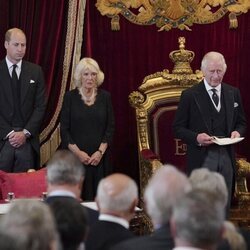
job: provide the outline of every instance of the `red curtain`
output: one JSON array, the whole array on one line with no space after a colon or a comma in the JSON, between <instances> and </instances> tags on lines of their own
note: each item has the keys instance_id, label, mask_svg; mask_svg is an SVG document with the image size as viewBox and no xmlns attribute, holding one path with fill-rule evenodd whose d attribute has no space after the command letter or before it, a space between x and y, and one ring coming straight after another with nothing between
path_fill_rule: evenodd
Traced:
<instances>
[{"instance_id":1,"label":"red curtain","mask_svg":"<svg viewBox=\"0 0 250 250\"><path fill-rule=\"evenodd\" d=\"M173 50L178 49L178 37L183 36L186 38L186 48L195 52L196 55L191 67L195 70L200 68L200 61L205 53L212 50L218 51L224 54L227 62L228 68L225 76L224 81L240 88L248 121L250 116L250 106L248 103L250 87L250 75L249 71L250 59L250 12L237 17L239 26L236 30L229 29L229 22L226 16L222 19L214 24L201 25L192 25L192 31L182 31L177 29L173 29L167 32L158 32L156 26L141 26L130 23L121 16L120 21L121 30L116 32L111 30L110 19L102 16L95 6L95 1L91 0L87 0L85 19L84 41L82 55L94 57L99 63L105 74L104 88L111 92L115 111L116 124L116 128L113 146L113 161L116 171L121 171L138 179L137 146L137 141L135 115L133 108L131 108L128 102L128 96L132 91L137 90L138 86L142 83L144 77L155 72L165 69L172 70L173 65L169 58L169 53ZM245 140L239 145L238 152L247 157L250 161L250 153L249 149L250 139L249 129Z\"/></svg>"},{"instance_id":2,"label":"red curtain","mask_svg":"<svg viewBox=\"0 0 250 250\"><path fill-rule=\"evenodd\" d=\"M46 80L46 89L48 100L46 115L43 124L44 129L49 123L54 114L60 92L63 69L63 64L65 45L65 39L67 27L67 23L68 1L56 0L58 1L44 0L0 0L0 14L1 18L0 29L0 44L2 45L0 48L0 59L4 58L6 53L3 45L4 43L4 35L7 29L14 27L21 28L26 33L27 39L27 49L25 59L38 64L42 66Z\"/></svg>"}]
</instances>

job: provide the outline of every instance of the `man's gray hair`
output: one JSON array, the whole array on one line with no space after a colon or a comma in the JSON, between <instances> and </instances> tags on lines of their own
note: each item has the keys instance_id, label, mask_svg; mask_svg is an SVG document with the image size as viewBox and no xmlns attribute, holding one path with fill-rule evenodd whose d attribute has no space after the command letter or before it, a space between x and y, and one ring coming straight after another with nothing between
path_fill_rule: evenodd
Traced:
<instances>
[{"instance_id":1,"label":"man's gray hair","mask_svg":"<svg viewBox=\"0 0 250 250\"><path fill-rule=\"evenodd\" d=\"M150 180L145 190L144 196L147 208L147 212L153 221L154 224L164 224L168 222L170 218L173 206L186 192L190 191L191 187L188 179L185 174L182 173L173 166L171 165L165 165L159 169Z\"/></svg>"},{"instance_id":2,"label":"man's gray hair","mask_svg":"<svg viewBox=\"0 0 250 250\"><path fill-rule=\"evenodd\" d=\"M185 242L193 247L204 249L208 249L209 246L215 246L220 240L222 236L224 219L225 219L225 211L223 206L212 193L201 190L196 189L191 191L179 200L174 207L173 211L173 215L171 221L174 226L175 230L175 239Z\"/></svg>"},{"instance_id":3,"label":"man's gray hair","mask_svg":"<svg viewBox=\"0 0 250 250\"><path fill-rule=\"evenodd\" d=\"M204 56L201 63L201 70L204 71L207 67L208 63L212 61L220 61L222 66L223 66L224 73L226 72L227 66L224 56L220 53L219 52L211 51L204 55Z\"/></svg>"},{"instance_id":4,"label":"man's gray hair","mask_svg":"<svg viewBox=\"0 0 250 250\"><path fill-rule=\"evenodd\" d=\"M51 249L52 244L57 244L59 248L59 238L56 227L55 223L54 218L48 206L44 203L40 201L36 200L17 200L12 203L9 210L6 214L2 216L0 226L0 230L4 230L7 235L14 236L16 241L20 247L20 249L38 250Z\"/></svg>"},{"instance_id":5,"label":"man's gray hair","mask_svg":"<svg viewBox=\"0 0 250 250\"><path fill-rule=\"evenodd\" d=\"M128 180L127 185L122 188L119 192L114 193L108 191L110 190L105 187L106 183L105 185L106 180L102 179L99 183L97 191L97 199L101 210L115 211L119 212L126 211L131 208L132 203L138 198L138 189L136 184L134 180L127 176Z\"/></svg>"},{"instance_id":6,"label":"man's gray hair","mask_svg":"<svg viewBox=\"0 0 250 250\"><path fill-rule=\"evenodd\" d=\"M56 185L61 185L66 184L73 185L77 184L81 182L85 172L83 164L81 162L71 151L67 150L58 150L53 156L47 165L47 180L49 184Z\"/></svg>"},{"instance_id":7,"label":"man's gray hair","mask_svg":"<svg viewBox=\"0 0 250 250\"><path fill-rule=\"evenodd\" d=\"M193 189L199 189L207 191L214 193L223 204L226 207L228 199L228 192L225 180L223 176L219 173L210 171L209 169L205 168L199 168L201 169L196 169L192 171L190 176L189 179Z\"/></svg>"}]
</instances>

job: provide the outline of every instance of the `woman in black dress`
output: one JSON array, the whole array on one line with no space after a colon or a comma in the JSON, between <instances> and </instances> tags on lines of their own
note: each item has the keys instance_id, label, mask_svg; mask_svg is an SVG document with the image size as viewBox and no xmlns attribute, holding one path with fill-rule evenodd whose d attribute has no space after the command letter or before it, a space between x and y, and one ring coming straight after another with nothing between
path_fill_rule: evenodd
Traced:
<instances>
[{"instance_id":1,"label":"woman in black dress","mask_svg":"<svg viewBox=\"0 0 250 250\"><path fill-rule=\"evenodd\" d=\"M82 198L86 201L94 200L98 183L104 177L111 173L111 167L108 153L114 130L114 117L110 94L106 91L98 88L104 82L104 75L96 61L91 58L83 58L76 67L74 77L74 81L76 88L70 91L65 94L61 112L60 124L62 144L62 147L70 150L79 158L85 167L86 170L84 183L82 191Z\"/></svg>"}]
</instances>

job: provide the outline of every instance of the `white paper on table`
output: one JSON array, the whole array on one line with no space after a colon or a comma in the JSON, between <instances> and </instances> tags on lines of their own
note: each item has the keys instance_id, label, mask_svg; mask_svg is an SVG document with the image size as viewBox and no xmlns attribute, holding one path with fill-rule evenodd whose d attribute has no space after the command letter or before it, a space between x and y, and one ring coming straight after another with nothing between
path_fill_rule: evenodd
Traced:
<instances>
[{"instance_id":1,"label":"white paper on table","mask_svg":"<svg viewBox=\"0 0 250 250\"><path fill-rule=\"evenodd\" d=\"M217 144L220 145L228 145L237 143L243 140L244 138L245 137L231 138L233 139L229 138L219 138L215 136L213 136L213 140L212 141Z\"/></svg>"}]
</instances>

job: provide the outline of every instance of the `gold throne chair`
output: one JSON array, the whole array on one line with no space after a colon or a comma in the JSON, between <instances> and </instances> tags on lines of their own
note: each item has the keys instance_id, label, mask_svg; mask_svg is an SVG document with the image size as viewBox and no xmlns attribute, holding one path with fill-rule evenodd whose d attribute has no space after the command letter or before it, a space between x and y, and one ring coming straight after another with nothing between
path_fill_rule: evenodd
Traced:
<instances>
[{"instance_id":1,"label":"gold throne chair","mask_svg":"<svg viewBox=\"0 0 250 250\"><path fill-rule=\"evenodd\" d=\"M178 40L179 44L179 50L172 51L169 56L174 65L172 72L167 69L150 75L145 77L142 83L139 87L137 91L133 91L129 96L129 102L132 107L135 108L137 128L140 186L140 196L142 197L149 179L156 170L165 163L173 164L185 172L185 163L186 145L181 140L175 139L172 130L172 123L182 91L198 83L202 80L203 76L200 70L193 71L190 65L195 55L194 52L185 49L185 38L181 36ZM240 206L245 209L250 200L250 193L248 192L246 175L250 172L250 165L244 158L237 160L236 191L235 196Z\"/></svg>"},{"instance_id":2,"label":"gold throne chair","mask_svg":"<svg viewBox=\"0 0 250 250\"><path fill-rule=\"evenodd\" d=\"M168 69L146 76L137 91L132 92L129 96L130 105L135 108L136 116L139 161L140 183L140 193L142 195L149 179L156 169L165 163L171 163L177 166L182 170L185 171L185 161L186 145L179 140L175 139L172 132L172 123L178 104L180 96L182 91L198 83L202 80L203 76L201 70L196 70L194 74L190 64L195 56L194 52L185 49L185 37L179 37L179 50L172 51L169 55L170 58L174 64L171 74Z\"/></svg>"}]
</instances>

